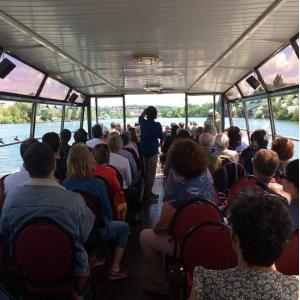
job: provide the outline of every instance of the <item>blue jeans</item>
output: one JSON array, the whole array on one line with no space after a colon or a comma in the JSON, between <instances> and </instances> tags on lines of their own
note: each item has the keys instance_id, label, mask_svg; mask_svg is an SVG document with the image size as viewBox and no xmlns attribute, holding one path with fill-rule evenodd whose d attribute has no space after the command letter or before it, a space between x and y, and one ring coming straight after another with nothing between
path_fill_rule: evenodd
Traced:
<instances>
[{"instance_id":1,"label":"blue jeans","mask_svg":"<svg viewBox=\"0 0 300 300\"><path fill-rule=\"evenodd\" d=\"M125 248L127 243L128 238L129 230L128 224L126 222L118 221L110 221L105 228L101 228L99 231L100 236L102 240L102 242L113 241L115 242L115 247Z\"/></svg>"}]
</instances>

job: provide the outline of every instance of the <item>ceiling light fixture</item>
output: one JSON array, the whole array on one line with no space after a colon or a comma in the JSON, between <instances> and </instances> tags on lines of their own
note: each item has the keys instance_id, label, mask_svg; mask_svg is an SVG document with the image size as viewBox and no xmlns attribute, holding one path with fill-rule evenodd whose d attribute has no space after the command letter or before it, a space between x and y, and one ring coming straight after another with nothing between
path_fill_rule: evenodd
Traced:
<instances>
[{"instance_id":1,"label":"ceiling light fixture","mask_svg":"<svg viewBox=\"0 0 300 300\"><path fill-rule=\"evenodd\" d=\"M156 64L159 62L159 57L158 55L148 54L135 54L134 57L135 62L139 64L147 65L151 65Z\"/></svg>"},{"instance_id":2,"label":"ceiling light fixture","mask_svg":"<svg viewBox=\"0 0 300 300\"><path fill-rule=\"evenodd\" d=\"M155 85L146 85L144 89L146 90L144 91L151 92L160 92L162 89L161 85L157 84Z\"/></svg>"}]
</instances>

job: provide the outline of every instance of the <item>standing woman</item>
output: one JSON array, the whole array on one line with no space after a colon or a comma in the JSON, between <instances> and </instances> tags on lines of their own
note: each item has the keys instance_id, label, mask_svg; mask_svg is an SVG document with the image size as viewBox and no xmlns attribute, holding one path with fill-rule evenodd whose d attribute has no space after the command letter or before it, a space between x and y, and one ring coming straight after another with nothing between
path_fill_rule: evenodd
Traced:
<instances>
[{"instance_id":1,"label":"standing woman","mask_svg":"<svg viewBox=\"0 0 300 300\"><path fill-rule=\"evenodd\" d=\"M103 222L102 227L98 228L98 233L100 237L99 243L102 242L114 241L115 245L115 249L112 266L108 278L111 280L116 280L126 278L128 275L127 271L122 269L120 263L124 253L128 238L129 229L127 223L120 221L113 221L113 214L106 190L104 182L99 179L94 177L95 163L93 156L86 145L79 143L72 147L69 153L67 161L67 177L63 183L67 189L88 194L97 200L101 210L99 213L101 216Z\"/></svg>"}]
</instances>

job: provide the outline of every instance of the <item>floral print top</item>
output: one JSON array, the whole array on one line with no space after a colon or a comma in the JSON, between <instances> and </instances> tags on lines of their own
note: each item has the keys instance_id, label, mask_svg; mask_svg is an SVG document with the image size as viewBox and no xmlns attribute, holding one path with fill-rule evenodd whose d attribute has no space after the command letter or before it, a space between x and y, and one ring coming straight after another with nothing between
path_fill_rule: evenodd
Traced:
<instances>
[{"instance_id":1,"label":"floral print top","mask_svg":"<svg viewBox=\"0 0 300 300\"><path fill-rule=\"evenodd\" d=\"M194 288L198 299L204 299L208 300L223 299L253 300L257 299L296 300L298 299L299 281L299 276L290 276L284 275L279 272L271 271L266 271L250 269L243 269L233 268L225 270L209 270L199 266L195 268L193 278Z\"/></svg>"}]
</instances>

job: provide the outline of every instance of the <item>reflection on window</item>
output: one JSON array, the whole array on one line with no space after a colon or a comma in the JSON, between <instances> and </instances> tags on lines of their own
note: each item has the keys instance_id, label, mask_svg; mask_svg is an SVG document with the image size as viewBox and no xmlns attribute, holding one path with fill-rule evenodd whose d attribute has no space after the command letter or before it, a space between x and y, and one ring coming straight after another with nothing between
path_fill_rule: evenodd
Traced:
<instances>
[{"instance_id":1,"label":"reflection on window","mask_svg":"<svg viewBox=\"0 0 300 300\"><path fill-rule=\"evenodd\" d=\"M238 85L244 96L249 96L255 94L264 93L264 90L257 77L255 73L251 73L251 74L241 81Z\"/></svg>"},{"instance_id":2,"label":"reflection on window","mask_svg":"<svg viewBox=\"0 0 300 300\"><path fill-rule=\"evenodd\" d=\"M40 95L41 97L53 99L58 100L65 100L66 97L69 90L69 87L61 83L60 82L49 77L47 79Z\"/></svg>"},{"instance_id":3,"label":"reflection on window","mask_svg":"<svg viewBox=\"0 0 300 300\"><path fill-rule=\"evenodd\" d=\"M104 130L109 130L111 127L111 123L113 122L120 125L122 129L123 125L123 98L121 97L117 97L105 98L99 97L98 99L97 97L98 115L98 123L104 127Z\"/></svg>"},{"instance_id":4,"label":"reflection on window","mask_svg":"<svg viewBox=\"0 0 300 300\"><path fill-rule=\"evenodd\" d=\"M32 104L28 103L5 101L0 101L0 140L3 144L7 144L15 142L22 141L30 137L30 124L32 109ZM0 149L2 151L5 147Z\"/></svg>"},{"instance_id":5,"label":"reflection on window","mask_svg":"<svg viewBox=\"0 0 300 300\"><path fill-rule=\"evenodd\" d=\"M1 61L6 58L13 62L16 66L4 79L0 78L0 91L19 94L32 96L36 95L36 93L44 77L44 74L27 65L5 53L0 60Z\"/></svg>"},{"instance_id":6,"label":"reflection on window","mask_svg":"<svg viewBox=\"0 0 300 300\"><path fill-rule=\"evenodd\" d=\"M61 128L62 106L50 105L42 104L38 104L37 107L36 122L35 133L35 137L38 138L42 137L45 133L50 132L55 132L59 134L61 129Z\"/></svg>"},{"instance_id":7,"label":"reflection on window","mask_svg":"<svg viewBox=\"0 0 300 300\"><path fill-rule=\"evenodd\" d=\"M73 89L70 94L71 96L73 93L76 94L78 96L75 101L75 103L82 104L85 100L85 96L77 91Z\"/></svg>"},{"instance_id":8,"label":"reflection on window","mask_svg":"<svg viewBox=\"0 0 300 300\"><path fill-rule=\"evenodd\" d=\"M299 62L297 57L292 47L288 46L279 53L272 58L262 66L258 69L263 78L267 86L268 90L274 90L290 86L298 85L299 81L299 73L298 75Z\"/></svg>"},{"instance_id":9,"label":"reflection on window","mask_svg":"<svg viewBox=\"0 0 300 300\"><path fill-rule=\"evenodd\" d=\"M233 87L226 92L226 95L227 99L232 100L234 99L241 98L241 96L238 90L234 85Z\"/></svg>"},{"instance_id":10,"label":"reflection on window","mask_svg":"<svg viewBox=\"0 0 300 300\"><path fill-rule=\"evenodd\" d=\"M132 125L138 122L138 118L145 108L151 105L156 107L158 114L156 121L160 122L163 127L171 125L172 122L177 124L181 123L185 124L185 94L159 94L157 95L127 95L125 99L126 103L126 123Z\"/></svg>"},{"instance_id":11,"label":"reflection on window","mask_svg":"<svg viewBox=\"0 0 300 300\"><path fill-rule=\"evenodd\" d=\"M237 102L229 103L231 116L233 124L233 125L238 127L241 129L246 129L246 125L244 111L243 103L240 101L235 101Z\"/></svg>"},{"instance_id":12,"label":"reflection on window","mask_svg":"<svg viewBox=\"0 0 300 300\"><path fill-rule=\"evenodd\" d=\"M299 104L298 93L287 95L272 98L272 106L275 124L275 130L276 134L286 137L290 137L294 138L299 139Z\"/></svg>"},{"instance_id":13,"label":"reflection on window","mask_svg":"<svg viewBox=\"0 0 300 300\"><path fill-rule=\"evenodd\" d=\"M74 132L78 129L80 128L80 123L81 107L73 106L67 106L65 109L65 115L64 128L68 129L72 132Z\"/></svg>"},{"instance_id":14,"label":"reflection on window","mask_svg":"<svg viewBox=\"0 0 300 300\"><path fill-rule=\"evenodd\" d=\"M92 126L98 123L96 119L96 98L92 97L91 100L91 114L92 122Z\"/></svg>"},{"instance_id":15,"label":"reflection on window","mask_svg":"<svg viewBox=\"0 0 300 300\"><path fill-rule=\"evenodd\" d=\"M268 103L267 99L260 99L256 100L246 101L248 115L249 129L250 131L254 131L258 129L265 129L270 135L271 133L271 126L269 114Z\"/></svg>"}]
</instances>

